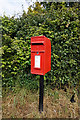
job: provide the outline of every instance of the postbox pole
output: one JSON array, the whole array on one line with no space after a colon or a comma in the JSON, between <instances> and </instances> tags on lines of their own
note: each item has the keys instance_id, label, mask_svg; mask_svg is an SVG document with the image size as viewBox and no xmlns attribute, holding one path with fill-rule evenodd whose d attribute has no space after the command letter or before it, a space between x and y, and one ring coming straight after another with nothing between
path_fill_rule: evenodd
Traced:
<instances>
[{"instance_id":1,"label":"postbox pole","mask_svg":"<svg viewBox=\"0 0 80 120\"><path fill-rule=\"evenodd\" d=\"M44 89L44 76L42 75L40 75L39 86L40 86L39 93L39 111L42 112L43 110L43 101Z\"/></svg>"}]
</instances>

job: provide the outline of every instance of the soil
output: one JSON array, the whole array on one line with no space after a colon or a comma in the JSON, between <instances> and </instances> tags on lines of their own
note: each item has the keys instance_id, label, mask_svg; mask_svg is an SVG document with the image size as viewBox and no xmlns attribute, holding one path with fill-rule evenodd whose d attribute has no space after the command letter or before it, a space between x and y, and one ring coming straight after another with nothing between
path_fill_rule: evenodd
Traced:
<instances>
[{"instance_id":1,"label":"soil","mask_svg":"<svg viewBox=\"0 0 80 120\"><path fill-rule=\"evenodd\" d=\"M9 94L8 96L4 97L3 96L2 105L2 118L80 118L80 108L79 103L80 105L80 100L78 98L76 93L75 96L75 102L72 103L70 100L72 94L70 92L68 93L63 90L54 90L48 93L47 91L44 95L43 110L43 111L41 114L39 111L39 94L37 93L35 94L31 93L25 94L27 95L21 94Z\"/></svg>"}]
</instances>

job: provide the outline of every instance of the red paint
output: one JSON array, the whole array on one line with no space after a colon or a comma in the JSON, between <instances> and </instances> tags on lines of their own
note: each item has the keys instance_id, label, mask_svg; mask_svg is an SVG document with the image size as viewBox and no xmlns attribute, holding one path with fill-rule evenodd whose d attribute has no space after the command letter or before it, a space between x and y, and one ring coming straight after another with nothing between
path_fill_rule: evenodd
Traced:
<instances>
[{"instance_id":1,"label":"red paint","mask_svg":"<svg viewBox=\"0 0 80 120\"><path fill-rule=\"evenodd\" d=\"M47 37L43 36L34 36L36 37L31 37L31 72L32 74L45 75L45 73L46 73L51 70L51 43L49 39ZM39 63L40 60L40 65Z\"/></svg>"}]
</instances>

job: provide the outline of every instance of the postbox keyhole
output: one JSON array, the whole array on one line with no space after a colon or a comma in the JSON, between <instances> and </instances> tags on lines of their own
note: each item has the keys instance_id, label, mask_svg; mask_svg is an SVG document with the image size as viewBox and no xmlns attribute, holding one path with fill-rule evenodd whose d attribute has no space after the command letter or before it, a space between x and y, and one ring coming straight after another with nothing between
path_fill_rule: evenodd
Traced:
<instances>
[{"instance_id":1,"label":"postbox keyhole","mask_svg":"<svg viewBox=\"0 0 80 120\"><path fill-rule=\"evenodd\" d=\"M39 54L39 52L36 53Z\"/></svg>"}]
</instances>

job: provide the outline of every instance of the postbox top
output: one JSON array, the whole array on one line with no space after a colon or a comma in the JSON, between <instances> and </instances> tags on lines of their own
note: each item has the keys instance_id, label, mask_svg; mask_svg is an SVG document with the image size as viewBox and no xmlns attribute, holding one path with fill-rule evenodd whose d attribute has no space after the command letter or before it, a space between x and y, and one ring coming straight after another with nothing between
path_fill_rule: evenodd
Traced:
<instances>
[{"instance_id":1,"label":"postbox top","mask_svg":"<svg viewBox=\"0 0 80 120\"><path fill-rule=\"evenodd\" d=\"M49 40L47 37L43 36L34 36L32 37L31 38L31 43L43 43L44 45L45 39L43 38L47 38Z\"/></svg>"},{"instance_id":2,"label":"postbox top","mask_svg":"<svg viewBox=\"0 0 80 120\"><path fill-rule=\"evenodd\" d=\"M32 39L37 38L44 38L46 36L33 36L31 37Z\"/></svg>"},{"instance_id":3,"label":"postbox top","mask_svg":"<svg viewBox=\"0 0 80 120\"><path fill-rule=\"evenodd\" d=\"M42 38L47 38L44 36L32 36L31 39Z\"/></svg>"}]
</instances>

